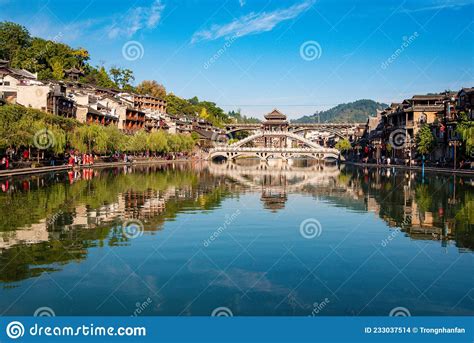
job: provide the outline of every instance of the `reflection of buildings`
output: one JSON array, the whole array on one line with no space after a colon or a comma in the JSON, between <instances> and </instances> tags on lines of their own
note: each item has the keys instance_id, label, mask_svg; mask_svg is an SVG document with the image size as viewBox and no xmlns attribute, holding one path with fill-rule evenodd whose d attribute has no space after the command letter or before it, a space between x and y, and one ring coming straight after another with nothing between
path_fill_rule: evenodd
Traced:
<instances>
[{"instance_id":1,"label":"reflection of buildings","mask_svg":"<svg viewBox=\"0 0 474 343\"><path fill-rule=\"evenodd\" d=\"M115 200L110 202L110 193L96 194L92 185L92 193L84 199L82 192L69 198L45 218L36 223L31 223L17 227L12 227L12 231L3 232L0 236L0 250L7 249L19 244L30 245L41 243L53 239L64 239L63 234L67 232L73 233L77 230L91 230L118 225L125 219L138 219L144 223L144 230L158 230L162 220L157 223L156 219L165 214L166 204L170 201L192 201L208 190L198 189L194 190L189 186L178 188L172 185L167 186L165 190L155 190L151 189L137 190L131 183L124 192L119 191L113 196ZM65 175L71 188L77 186L82 182L101 182L100 178L101 172L90 169L85 169L81 172L71 172ZM33 181L28 181L28 187L24 187L25 180L17 184L10 186L8 192L16 192L21 190L35 193L38 189L31 189L30 185ZM48 176L38 176L33 184L48 186L45 180ZM125 175L131 171L123 168L119 174ZM88 204L88 200L103 204L99 206ZM101 197L108 200L101 201ZM65 181L64 178L56 181ZM178 206L174 205L173 209Z\"/></svg>"},{"instance_id":2,"label":"reflection of buildings","mask_svg":"<svg viewBox=\"0 0 474 343\"><path fill-rule=\"evenodd\" d=\"M33 224L26 228L20 229L14 231L10 231L3 233L0 237L0 253L3 249L7 249L13 246L21 243L32 244L48 241L50 237L49 238L49 233L47 230L47 223L44 219L37 223Z\"/></svg>"},{"instance_id":3,"label":"reflection of buildings","mask_svg":"<svg viewBox=\"0 0 474 343\"><path fill-rule=\"evenodd\" d=\"M408 172L396 175L387 175L385 171L377 170L365 171L364 176L355 180L355 187L363 191L367 210L373 212L385 221L391 227L398 227L412 239L433 240L439 240L446 244L449 240L459 240L458 234L462 226L472 228L472 224L456 222L455 216L460 209L460 201L452 201L452 197L457 197L450 190L451 183L442 182L436 187L414 182L416 174ZM388 184L393 184L395 188L385 188Z\"/></svg>"},{"instance_id":4,"label":"reflection of buildings","mask_svg":"<svg viewBox=\"0 0 474 343\"><path fill-rule=\"evenodd\" d=\"M278 211L279 209L283 209L288 198L286 192L286 188L288 181L285 175L281 175L274 176L270 174L262 176L262 191L261 200L263 201L265 209L268 209L274 212Z\"/></svg>"},{"instance_id":5,"label":"reflection of buildings","mask_svg":"<svg viewBox=\"0 0 474 343\"><path fill-rule=\"evenodd\" d=\"M271 166L267 163L259 163L251 165L241 165L230 161L223 164L209 164L209 171L214 175L224 175L234 180L245 188L260 192L264 208L275 212L284 207L290 193L294 192L311 194L319 198L323 198L330 203L357 211L370 211L382 219L391 227L398 227L412 239L439 240L444 244L453 239L459 244L461 228L464 224L465 243L461 243L460 246L470 246L469 239L474 229L474 223L462 223L454 218L463 204L459 194L456 198L456 180L452 187L445 183L441 183L435 187L415 182L415 173L392 173L388 170L365 170L357 169L340 172L337 167L316 165L303 168L293 167L289 165ZM468 183L464 182L466 188Z\"/></svg>"},{"instance_id":6,"label":"reflection of buildings","mask_svg":"<svg viewBox=\"0 0 474 343\"><path fill-rule=\"evenodd\" d=\"M157 230L166 219L185 209L203 208L210 209L221 200L225 193L250 191L259 192L263 208L275 212L284 208L291 193L302 193L314 196L336 206L359 212L371 211L388 223L392 227L399 227L413 239L436 239L444 242L455 240L460 247L471 247L474 227L468 196L472 196L472 186L459 177L451 184L440 178L437 185L415 183L415 174L399 173L388 175L386 171L354 169L347 167L341 171L336 166L319 164L300 166L285 164L273 168L267 163L240 165L229 161L225 164L204 164L191 172L179 167L143 167L118 169L102 172L68 174L70 182L64 190L55 193L71 193L64 201L60 196L53 207L47 213L41 212L46 217L34 224L24 220L9 223L12 231L2 233L0 240L0 249L7 249L20 243L35 244L54 239L62 239L65 232L113 227L125 219L138 219L143 222L146 230ZM22 180L11 184L8 191L18 193L17 197L34 198L34 204L38 204L38 194L30 193L51 185L46 176L39 176L28 181ZM104 182L102 176L113 172L113 176L105 180L107 187L94 187ZM148 186L140 183L145 180L160 182ZM142 177L149 173L154 173L158 179ZM55 174L53 182L65 182ZM90 239L94 239L95 234L91 232ZM463 181L462 186L453 187ZM181 176L187 172L187 179ZM463 209L462 217L457 215ZM31 201L24 206L31 206Z\"/></svg>"}]
</instances>

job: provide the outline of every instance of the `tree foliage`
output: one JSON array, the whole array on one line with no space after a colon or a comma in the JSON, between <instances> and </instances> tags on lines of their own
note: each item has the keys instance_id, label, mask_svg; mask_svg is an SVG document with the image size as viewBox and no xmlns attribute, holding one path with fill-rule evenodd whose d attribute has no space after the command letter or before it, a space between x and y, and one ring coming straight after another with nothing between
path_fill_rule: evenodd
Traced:
<instances>
[{"instance_id":1,"label":"tree foliage","mask_svg":"<svg viewBox=\"0 0 474 343\"><path fill-rule=\"evenodd\" d=\"M344 152L350 150L352 147L350 141L346 139L341 139L343 140L340 140L336 143L335 148L342 152Z\"/></svg>"},{"instance_id":2,"label":"tree foliage","mask_svg":"<svg viewBox=\"0 0 474 343\"><path fill-rule=\"evenodd\" d=\"M118 89L128 92L136 92L140 94L146 94L167 100L168 104L168 113L177 116L186 116L197 117L204 108L209 115L208 120L217 127L230 120L226 113L213 102L201 101L196 97L186 100L171 93L167 94L165 87L154 80L144 80L136 88L132 84L135 79L133 70L114 66L107 71L104 66L94 66L89 63L90 57L89 52L82 47L74 48L60 42L61 34L49 41L38 37L32 37L25 27L11 22L0 22L0 59L10 60L10 65L15 68L22 68L38 74L38 80L63 80L66 76L66 70L74 67L82 71L83 75L79 80L80 82L94 85L100 87Z\"/></svg>"},{"instance_id":3,"label":"tree foliage","mask_svg":"<svg viewBox=\"0 0 474 343\"><path fill-rule=\"evenodd\" d=\"M71 143L74 148L81 153L94 153L98 154L105 153L107 149L107 140L108 138L105 129L101 126L97 124L90 124L81 126L74 130Z\"/></svg>"},{"instance_id":4,"label":"tree foliage","mask_svg":"<svg viewBox=\"0 0 474 343\"><path fill-rule=\"evenodd\" d=\"M195 145L195 140L189 134L170 134L160 130L149 133L143 130L139 131L133 135L126 134L113 125L105 127L97 124L82 124L74 119L69 119L16 105L0 106L0 149L3 150L10 147L17 149L35 147L35 134L44 131L53 136L54 144L45 149L54 154L61 154L67 149L72 149L82 153L109 154L117 152L125 152L138 153L147 151L160 154L180 152L191 152Z\"/></svg>"},{"instance_id":5,"label":"tree foliage","mask_svg":"<svg viewBox=\"0 0 474 343\"><path fill-rule=\"evenodd\" d=\"M133 79L133 73L128 69L120 69L121 73L120 82L116 83L111 80L104 67L94 67L88 63L90 56L88 51L81 47L75 49L63 43L58 42L60 35L50 40L43 39L38 37L32 37L24 27L15 23L9 22L0 22L0 59L9 60L12 67L26 69L32 72L38 73L38 79L43 80L53 79L62 80L66 77L64 71L74 67L80 69L85 74L80 81L103 87L108 87L112 88L128 86Z\"/></svg>"},{"instance_id":6,"label":"tree foliage","mask_svg":"<svg viewBox=\"0 0 474 343\"><path fill-rule=\"evenodd\" d=\"M28 30L24 27L11 22L0 22L0 58L13 61L19 58L22 50L28 47L31 43L31 38Z\"/></svg>"},{"instance_id":7,"label":"tree foliage","mask_svg":"<svg viewBox=\"0 0 474 343\"><path fill-rule=\"evenodd\" d=\"M228 113L229 119L233 120L238 123L245 123L256 124L262 122L258 119L253 117L248 117L244 115L242 115L240 109L236 110L238 111L229 111Z\"/></svg>"},{"instance_id":8,"label":"tree foliage","mask_svg":"<svg viewBox=\"0 0 474 343\"><path fill-rule=\"evenodd\" d=\"M5 149L9 147L16 148L25 148L34 146L35 134L41 131L47 131L53 138L54 143L47 148L54 153L62 153L65 149L68 142L68 133L72 131L79 123L73 119L69 119L45 113L41 111L16 105L0 106L0 149Z\"/></svg>"},{"instance_id":9,"label":"tree foliage","mask_svg":"<svg viewBox=\"0 0 474 343\"><path fill-rule=\"evenodd\" d=\"M435 139L433 135L429 126L429 125L426 124L421 127L416 136L416 140L417 148L418 153L425 155L430 153L434 146L434 141Z\"/></svg>"},{"instance_id":10,"label":"tree foliage","mask_svg":"<svg viewBox=\"0 0 474 343\"><path fill-rule=\"evenodd\" d=\"M166 91L165 87L161 84L154 80L145 80L143 81L137 85L136 89L135 89L137 93L144 95L148 95L159 98L164 99L165 99L166 95Z\"/></svg>"},{"instance_id":11,"label":"tree foliage","mask_svg":"<svg viewBox=\"0 0 474 343\"><path fill-rule=\"evenodd\" d=\"M109 74L110 74L112 79L116 86L125 91L134 91L134 89L132 85L131 84L135 79L134 75L132 70L123 68L116 67L112 67L111 69L110 67Z\"/></svg>"},{"instance_id":12,"label":"tree foliage","mask_svg":"<svg viewBox=\"0 0 474 343\"><path fill-rule=\"evenodd\" d=\"M469 119L466 113L462 112L460 116L460 119L457 125L456 131L458 132L464 144L465 150L467 155L472 155L474 152L474 121L470 120Z\"/></svg>"},{"instance_id":13,"label":"tree foliage","mask_svg":"<svg viewBox=\"0 0 474 343\"><path fill-rule=\"evenodd\" d=\"M213 102L205 101L201 101L196 97L189 99L184 99L177 96L170 92L166 97L167 103L167 112L172 115L178 116L183 115L191 117L200 117L210 122L215 126L221 126L229 121L228 115L219 107Z\"/></svg>"}]
</instances>

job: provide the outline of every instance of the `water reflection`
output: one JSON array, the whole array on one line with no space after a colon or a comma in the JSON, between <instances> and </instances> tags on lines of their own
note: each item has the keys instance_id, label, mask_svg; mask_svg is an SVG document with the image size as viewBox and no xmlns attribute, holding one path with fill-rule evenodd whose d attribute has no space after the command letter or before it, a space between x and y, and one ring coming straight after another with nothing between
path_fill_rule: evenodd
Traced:
<instances>
[{"instance_id":1,"label":"water reflection","mask_svg":"<svg viewBox=\"0 0 474 343\"><path fill-rule=\"evenodd\" d=\"M346 211L345 218L340 218L345 227L351 227L353 218L351 214L372 212L386 223L385 246L391 240L390 232L402 232L409 240L438 241L442 247L455 246L459 252L471 253L474 246L474 194L473 179L464 177L429 175L423 181L417 173L391 170L365 169L312 164L300 161L284 164L270 165L248 160L243 163L210 164L200 163L193 165L186 164L143 166L51 174L1 180L2 188L0 195L0 279L5 291L17 287L26 287L22 281L48 274L59 274L70 263L98 259L90 253L99 247L134 249L134 243L122 234L121 223L128 218L137 219L144 223L145 239L165 229L166 224L175 221L183 223L182 214L213 213L225 207L224 202L231 199L245 207L244 196L258 195L260 205L251 204L249 215L258 218L258 211L267 211L272 216L278 216L292 208L291 201L299 201L299 196L310 197L319 203ZM209 275L213 286L221 289L233 285L245 295L249 288L258 293L271 293L273 298L292 294L292 302L284 303L264 311L250 310L248 314L276 314L286 304L285 314L299 314L309 306L306 302L298 311L290 311L296 300L294 288L281 279L279 284L272 283L264 270L255 270L247 265L233 268L225 274L194 261L189 265L202 270L198 273L191 270L192 275ZM191 219L185 225L189 236L181 243L194 244L202 239L191 240L204 228L195 227ZM178 310L157 309L149 314L193 314L190 303L186 303ZM256 238L246 231L245 236L238 238L230 237L241 247ZM13 310L6 306L10 294L2 292L4 312L9 313ZM172 258L183 259L181 252L173 251ZM221 251L212 257L225 259L226 254ZM267 244L277 244L276 237L269 237ZM333 314L348 314L344 309L338 308ZM109 314L121 313L116 307ZM331 228L337 232L340 223ZM305 216L312 216L310 208ZM354 241L354 249L360 244ZM251 265L259 264L255 259Z\"/></svg>"}]
</instances>

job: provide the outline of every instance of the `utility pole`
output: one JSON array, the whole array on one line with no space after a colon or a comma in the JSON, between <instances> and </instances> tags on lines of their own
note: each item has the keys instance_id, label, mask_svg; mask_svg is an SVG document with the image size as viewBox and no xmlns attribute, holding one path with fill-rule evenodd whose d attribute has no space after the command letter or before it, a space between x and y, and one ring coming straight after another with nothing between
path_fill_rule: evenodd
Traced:
<instances>
[{"instance_id":1,"label":"utility pole","mask_svg":"<svg viewBox=\"0 0 474 343\"><path fill-rule=\"evenodd\" d=\"M453 169L456 170L457 164L457 146L458 146L460 142L457 140L451 140L450 143L450 145L452 145L454 149L454 160Z\"/></svg>"}]
</instances>

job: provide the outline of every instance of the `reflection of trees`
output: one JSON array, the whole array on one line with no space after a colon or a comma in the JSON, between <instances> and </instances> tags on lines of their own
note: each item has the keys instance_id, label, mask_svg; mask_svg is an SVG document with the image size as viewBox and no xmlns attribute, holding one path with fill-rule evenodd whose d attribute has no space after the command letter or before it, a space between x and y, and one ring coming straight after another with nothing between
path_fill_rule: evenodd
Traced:
<instances>
[{"instance_id":1,"label":"reflection of trees","mask_svg":"<svg viewBox=\"0 0 474 343\"><path fill-rule=\"evenodd\" d=\"M37 178L38 184L46 187L30 187L28 191L12 191L0 197L9 205L0 207L0 214L2 218L2 228L10 230L3 232L5 236L41 221L48 228L49 240L33 244L16 244L0 251L0 281L11 282L37 276L44 272L50 272L61 269L61 265L72 261L86 258L88 248L98 246L123 244L128 241L121 231L121 216L138 218L144 222L145 231L155 231L160 229L165 221L176 217L178 213L189 210L210 210L216 208L229 193L222 178L214 178L204 172L200 173L187 169L168 170L164 168L142 169L132 173L116 169L103 171L91 180L79 180L69 185L62 177L48 178ZM110 214L110 220L91 226L74 226L75 212L78 206L86 207L87 214L108 204L116 203L120 198L131 200L130 193L135 201L125 202L121 215ZM143 206L147 201L167 197L159 211L147 215ZM45 223L44 218L53 218L54 222Z\"/></svg>"},{"instance_id":2,"label":"reflection of trees","mask_svg":"<svg viewBox=\"0 0 474 343\"><path fill-rule=\"evenodd\" d=\"M430 210L432 206L432 197L429 192L430 191L429 186L430 185L424 184L420 184L415 187L415 198L418 205L418 208L420 212L425 212Z\"/></svg>"},{"instance_id":3,"label":"reflection of trees","mask_svg":"<svg viewBox=\"0 0 474 343\"><path fill-rule=\"evenodd\" d=\"M106 239L109 230L103 228L95 230L79 230L62 235L61 240L52 240L38 244L24 245L17 245L3 251L0 255L0 281L7 282L17 281L27 278L39 276L41 273L55 271L61 269L61 265L75 260L81 260L85 258L87 254L87 249L97 245L97 241Z\"/></svg>"},{"instance_id":4,"label":"reflection of trees","mask_svg":"<svg viewBox=\"0 0 474 343\"><path fill-rule=\"evenodd\" d=\"M131 244L123 235L120 228L121 218L139 218L143 223L146 231L159 231L165 221L175 219L179 213L187 211L216 209L226 197L236 196L246 188L231 180L225 175L212 175L206 170L193 170L186 167L135 167L133 171L125 168L96 171L93 179L79 178L70 183L67 174L47 175L18 180L11 186L9 192L0 194L0 217L1 237L7 242L15 234L25 228L40 223L48 234L40 240L31 240L30 244L12 244L0 251L0 281L11 282L37 276L44 272L59 270L63 264L85 259L89 248L97 246ZM392 175L380 171L346 167L338 175L302 186L297 191L323 198L333 205L357 211L374 211L390 225L399 227L414 239L438 239L442 241L455 240L458 247L474 249L474 190L461 178L429 176L423 185L416 180L416 175L402 172ZM291 184L299 183L300 179L284 177L268 172L273 176L254 177L269 209L282 208ZM89 216L96 221L80 224L76 219Z\"/></svg>"},{"instance_id":5,"label":"reflection of trees","mask_svg":"<svg viewBox=\"0 0 474 343\"><path fill-rule=\"evenodd\" d=\"M457 230L458 238L463 244L465 246L473 249L474 245L474 194L468 192L464 198L460 208L455 215L455 219L457 224Z\"/></svg>"},{"instance_id":6,"label":"reflection of trees","mask_svg":"<svg viewBox=\"0 0 474 343\"><path fill-rule=\"evenodd\" d=\"M377 208L373 209L391 226L399 227L413 238L420 239L439 239L443 241L455 240L458 247L474 249L474 189L465 183L465 179L458 177L448 177L430 174L423 184L418 180L416 174L407 172L400 172L390 175L388 170L365 169L347 167L341 173L341 178L346 185L363 191L363 196L369 208L369 203L375 203ZM344 175L350 177L349 182Z\"/></svg>"}]
</instances>

